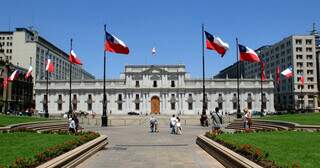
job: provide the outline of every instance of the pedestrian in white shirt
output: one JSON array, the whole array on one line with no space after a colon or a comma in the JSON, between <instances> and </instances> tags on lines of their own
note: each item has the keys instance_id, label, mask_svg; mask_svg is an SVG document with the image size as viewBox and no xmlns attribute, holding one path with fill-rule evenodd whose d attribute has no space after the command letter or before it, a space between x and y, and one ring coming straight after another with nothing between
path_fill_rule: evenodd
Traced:
<instances>
[{"instance_id":1,"label":"pedestrian in white shirt","mask_svg":"<svg viewBox=\"0 0 320 168\"><path fill-rule=\"evenodd\" d=\"M170 117L170 122L171 134L176 134L176 126L177 120L175 116L176 115L172 115L171 119Z\"/></svg>"}]
</instances>

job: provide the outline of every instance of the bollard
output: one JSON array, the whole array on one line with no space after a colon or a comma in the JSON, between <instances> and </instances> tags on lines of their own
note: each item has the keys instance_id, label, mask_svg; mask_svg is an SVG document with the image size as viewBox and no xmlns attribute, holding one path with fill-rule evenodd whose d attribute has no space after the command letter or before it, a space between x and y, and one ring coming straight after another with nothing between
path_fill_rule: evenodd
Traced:
<instances>
[{"instance_id":1,"label":"bollard","mask_svg":"<svg viewBox=\"0 0 320 168\"><path fill-rule=\"evenodd\" d=\"M187 124L186 123L186 119L183 121L185 121L184 123L185 127Z\"/></svg>"}]
</instances>

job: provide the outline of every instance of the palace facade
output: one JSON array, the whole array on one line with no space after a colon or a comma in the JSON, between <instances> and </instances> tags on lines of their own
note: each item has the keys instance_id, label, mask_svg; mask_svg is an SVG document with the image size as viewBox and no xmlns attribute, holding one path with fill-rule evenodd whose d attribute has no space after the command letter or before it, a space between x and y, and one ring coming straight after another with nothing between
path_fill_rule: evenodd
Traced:
<instances>
[{"instance_id":1,"label":"palace facade","mask_svg":"<svg viewBox=\"0 0 320 168\"><path fill-rule=\"evenodd\" d=\"M129 112L136 112L142 114L158 114L169 115L173 114L194 115L201 113L203 99L202 86L202 79L191 78L187 72L185 65L125 65L125 72L120 74L120 79L108 79L106 82L107 104L107 110L108 114L126 114ZM205 83L206 90L205 101L208 112L213 111L218 106L223 113L235 113L237 106L237 79L224 79L206 78ZM273 80L269 79L263 82L263 97L261 102L260 79L257 78L253 79L240 79L240 109L247 107L253 111L261 111L261 104L265 112L270 113L275 111L274 108ZM72 108L76 111L95 112L102 115L103 99L103 80L74 80L72 83ZM49 85L48 110L50 115L64 113L69 110L69 80L50 80ZM46 87L46 80L38 80L36 83L36 109L43 112L45 107Z\"/></svg>"}]
</instances>

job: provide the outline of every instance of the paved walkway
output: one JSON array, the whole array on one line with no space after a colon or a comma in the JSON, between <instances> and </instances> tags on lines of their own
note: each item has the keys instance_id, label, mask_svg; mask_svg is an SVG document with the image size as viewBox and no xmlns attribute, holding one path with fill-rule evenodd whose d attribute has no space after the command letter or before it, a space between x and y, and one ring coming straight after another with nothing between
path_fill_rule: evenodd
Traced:
<instances>
[{"instance_id":1,"label":"paved walkway","mask_svg":"<svg viewBox=\"0 0 320 168\"><path fill-rule=\"evenodd\" d=\"M218 168L223 168L221 164L195 144L195 140L197 135L209 129L196 126L183 128L183 135L175 135L169 134L168 127L160 127L160 133L149 133L148 127L136 126L129 126L127 127L109 127L105 128L97 127L87 127L88 130L94 130L106 135L109 137L109 143L107 147L89 158L77 167L82 168L98 168L102 167L115 168L148 168L152 167L157 168L207 168L211 167Z\"/></svg>"}]
</instances>

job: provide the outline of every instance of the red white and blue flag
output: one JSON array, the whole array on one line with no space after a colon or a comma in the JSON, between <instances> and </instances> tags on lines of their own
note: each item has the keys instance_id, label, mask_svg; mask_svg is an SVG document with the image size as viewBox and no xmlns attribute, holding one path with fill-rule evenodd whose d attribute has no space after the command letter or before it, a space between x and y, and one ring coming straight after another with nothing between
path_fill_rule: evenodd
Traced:
<instances>
[{"instance_id":1,"label":"red white and blue flag","mask_svg":"<svg viewBox=\"0 0 320 168\"><path fill-rule=\"evenodd\" d=\"M52 61L50 60L52 59L48 59L47 61L46 70L47 71L50 73L54 72L54 65Z\"/></svg>"},{"instance_id":2,"label":"red white and blue flag","mask_svg":"<svg viewBox=\"0 0 320 168\"><path fill-rule=\"evenodd\" d=\"M80 60L77 56L73 49L70 51L69 60L69 61L75 64L82 65L81 61Z\"/></svg>"},{"instance_id":3,"label":"red white and blue flag","mask_svg":"<svg viewBox=\"0 0 320 168\"><path fill-rule=\"evenodd\" d=\"M30 64L27 74L25 75L25 79L27 79L31 76L32 70L32 66Z\"/></svg>"},{"instance_id":4,"label":"red white and blue flag","mask_svg":"<svg viewBox=\"0 0 320 168\"><path fill-rule=\"evenodd\" d=\"M125 54L129 54L129 49L124 42L119 39L113 35L107 32L104 33L106 33L105 50L106 51L112 52L114 53Z\"/></svg>"},{"instance_id":5,"label":"red white and blue flag","mask_svg":"<svg viewBox=\"0 0 320 168\"><path fill-rule=\"evenodd\" d=\"M8 80L11 81L12 81L17 77L19 72L17 71L19 70L15 70L10 76Z\"/></svg>"},{"instance_id":6,"label":"red white and blue flag","mask_svg":"<svg viewBox=\"0 0 320 168\"><path fill-rule=\"evenodd\" d=\"M279 86L280 82L280 70L281 72L279 64L276 68L276 82Z\"/></svg>"},{"instance_id":7,"label":"red white and blue flag","mask_svg":"<svg viewBox=\"0 0 320 168\"><path fill-rule=\"evenodd\" d=\"M266 80L265 72L264 71L265 67L265 63L263 62L261 62L261 80L264 81Z\"/></svg>"},{"instance_id":8,"label":"red white and blue flag","mask_svg":"<svg viewBox=\"0 0 320 168\"><path fill-rule=\"evenodd\" d=\"M210 50L214 50L218 52L221 56L222 57L224 56L226 52L229 48L229 45L221 40L219 37L215 37L209 33L205 31L206 39L206 48Z\"/></svg>"},{"instance_id":9,"label":"red white and blue flag","mask_svg":"<svg viewBox=\"0 0 320 168\"><path fill-rule=\"evenodd\" d=\"M245 46L239 44L238 46L239 46L240 57L240 61L256 62L260 62L260 61L259 57L255 51Z\"/></svg>"},{"instance_id":10,"label":"red white and blue flag","mask_svg":"<svg viewBox=\"0 0 320 168\"><path fill-rule=\"evenodd\" d=\"M300 83L303 87L304 83L304 77L302 72L300 75Z\"/></svg>"},{"instance_id":11,"label":"red white and blue flag","mask_svg":"<svg viewBox=\"0 0 320 168\"><path fill-rule=\"evenodd\" d=\"M289 66L288 68L281 72L281 74L285 76L286 78L290 78L293 77L293 70L292 66Z\"/></svg>"}]
</instances>

